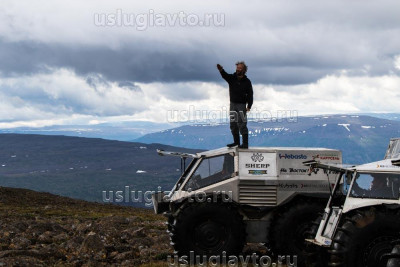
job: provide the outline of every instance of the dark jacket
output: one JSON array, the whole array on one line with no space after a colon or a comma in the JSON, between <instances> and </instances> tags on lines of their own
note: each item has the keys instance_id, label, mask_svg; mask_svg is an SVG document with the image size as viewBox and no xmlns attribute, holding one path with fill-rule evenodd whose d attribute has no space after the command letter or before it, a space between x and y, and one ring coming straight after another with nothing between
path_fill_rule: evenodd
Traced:
<instances>
[{"instance_id":1,"label":"dark jacket","mask_svg":"<svg viewBox=\"0 0 400 267\"><path fill-rule=\"evenodd\" d=\"M247 78L246 74L242 79L238 79L236 73L230 74L228 74L223 68L220 72L222 77L223 78L228 82L229 86L229 88L230 102L237 103L242 103L246 104L247 102L247 107L250 109L253 103L253 91L251 81Z\"/></svg>"}]
</instances>

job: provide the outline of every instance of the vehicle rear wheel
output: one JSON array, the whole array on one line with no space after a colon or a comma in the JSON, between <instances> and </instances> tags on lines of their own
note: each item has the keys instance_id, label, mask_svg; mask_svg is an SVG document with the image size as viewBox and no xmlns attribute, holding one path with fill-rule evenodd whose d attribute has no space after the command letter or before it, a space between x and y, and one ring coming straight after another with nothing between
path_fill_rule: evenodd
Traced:
<instances>
[{"instance_id":1,"label":"vehicle rear wheel","mask_svg":"<svg viewBox=\"0 0 400 267\"><path fill-rule=\"evenodd\" d=\"M309 244L304 240L310 237L309 232L313 225L313 221L318 220L319 215L323 210L325 205L321 202L316 201L314 202L306 202L292 206L291 206L284 211L277 215L278 217L273 224L270 235L271 239L271 245L272 249L276 255L284 255L297 256L297 261L300 266L304 266L304 262L307 254L308 253L306 248Z\"/></svg>"},{"instance_id":2,"label":"vehicle rear wheel","mask_svg":"<svg viewBox=\"0 0 400 267\"><path fill-rule=\"evenodd\" d=\"M191 251L196 255L221 255L224 250L227 255L236 255L241 252L245 243L245 226L242 217L232 205L220 203L194 203L186 206L176 217L172 229L172 234L171 239L178 254L189 256Z\"/></svg>"},{"instance_id":3,"label":"vehicle rear wheel","mask_svg":"<svg viewBox=\"0 0 400 267\"><path fill-rule=\"evenodd\" d=\"M399 216L391 211L377 211L373 208L368 210L361 210L348 215L343 215L341 222L332 241L331 249L329 250L330 258L329 266L375 267L382 266L381 257L386 254L392 251L392 242L400 237L400 231Z\"/></svg>"}]
</instances>

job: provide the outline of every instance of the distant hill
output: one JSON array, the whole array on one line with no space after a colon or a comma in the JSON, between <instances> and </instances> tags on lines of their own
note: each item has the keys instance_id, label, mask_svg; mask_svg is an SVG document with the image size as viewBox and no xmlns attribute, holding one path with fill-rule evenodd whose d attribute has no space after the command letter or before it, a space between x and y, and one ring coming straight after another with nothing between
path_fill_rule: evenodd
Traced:
<instances>
[{"instance_id":1,"label":"distant hill","mask_svg":"<svg viewBox=\"0 0 400 267\"><path fill-rule=\"evenodd\" d=\"M367 113L365 114L359 114L361 115L365 115L380 118L392 120L400 121L400 114L398 113Z\"/></svg>"},{"instance_id":2,"label":"distant hill","mask_svg":"<svg viewBox=\"0 0 400 267\"><path fill-rule=\"evenodd\" d=\"M362 115L332 115L330 116L299 117L294 121L290 121L283 119L280 121L249 121L248 125L250 132L250 146L290 146L323 147L339 149L343 151L344 162L358 164L382 159L386 149L390 138L400 136L400 121L391 120ZM187 125L172 129L165 130L155 133L151 133L137 139L135 141L146 143L162 143L175 146L184 147L192 147L210 149L221 147L232 141L228 123L220 123L212 125L206 124Z\"/></svg>"},{"instance_id":3,"label":"distant hill","mask_svg":"<svg viewBox=\"0 0 400 267\"><path fill-rule=\"evenodd\" d=\"M130 194L129 199L132 200L132 196L139 200L126 203L124 198L122 204L138 206L145 206L144 194L146 190L158 190L159 185L164 190L170 190L180 174L180 159L176 157L161 157L156 153L156 149L192 152L200 150L185 149L159 144L146 145L142 143L123 142L92 138L14 134L0 134L0 186L27 188L75 198L103 202L103 191L107 192L106 201L116 201L116 191L125 191L127 186ZM109 194L113 191L113 197ZM132 190L136 194L131 194Z\"/></svg>"},{"instance_id":4,"label":"distant hill","mask_svg":"<svg viewBox=\"0 0 400 267\"><path fill-rule=\"evenodd\" d=\"M41 127L19 127L7 129L0 129L0 133L36 134L43 135L59 135L94 138L100 138L123 141L129 141L149 133L175 127L181 124L175 123L163 123L144 121L123 121L121 122L112 122L95 124L85 125L56 125Z\"/></svg>"}]
</instances>

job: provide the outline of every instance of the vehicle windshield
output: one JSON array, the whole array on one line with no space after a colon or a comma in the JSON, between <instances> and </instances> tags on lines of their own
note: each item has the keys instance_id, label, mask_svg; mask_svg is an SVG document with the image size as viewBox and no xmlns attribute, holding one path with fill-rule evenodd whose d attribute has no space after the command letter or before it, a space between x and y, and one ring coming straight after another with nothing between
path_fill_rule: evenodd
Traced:
<instances>
[{"instance_id":1,"label":"vehicle windshield","mask_svg":"<svg viewBox=\"0 0 400 267\"><path fill-rule=\"evenodd\" d=\"M399 182L400 174L380 173L357 173L353 185L351 189L350 196L354 197L365 198L395 199L399 199Z\"/></svg>"},{"instance_id":2,"label":"vehicle windshield","mask_svg":"<svg viewBox=\"0 0 400 267\"><path fill-rule=\"evenodd\" d=\"M352 178L354 174L354 172L350 171L347 172L342 174L343 176L342 193L345 195L347 195L348 191L349 188L352 180Z\"/></svg>"},{"instance_id":3,"label":"vehicle windshield","mask_svg":"<svg viewBox=\"0 0 400 267\"><path fill-rule=\"evenodd\" d=\"M194 190L231 178L234 171L234 156L228 154L210 158L204 158L196 170L192 175L189 180L184 187L184 190L188 191L189 189Z\"/></svg>"},{"instance_id":4,"label":"vehicle windshield","mask_svg":"<svg viewBox=\"0 0 400 267\"><path fill-rule=\"evenodd\" d=\"M332 192L332 196L329 204L331 207L334 206L340 206L344 204L350 184L353 172L347 171L346 172L342 172L338 173L338 176L336 182L339 185L335 186L335 190Z\"/></svg>"},{"instance_id":5,"label":"vehicle windshield","mask_svg":"<svg viewBox=\"0 0 400 267\"><path fill-rule=\"evenodd\" d=\"M188 174L189 174L195 163L195 162L199 159L196 158L192 159L188 166L186 168L183 172L181 176L178 180L173 190L172 191L176 188L179 188L182 184L186 178Z\"/></svg>"}]
</instances>

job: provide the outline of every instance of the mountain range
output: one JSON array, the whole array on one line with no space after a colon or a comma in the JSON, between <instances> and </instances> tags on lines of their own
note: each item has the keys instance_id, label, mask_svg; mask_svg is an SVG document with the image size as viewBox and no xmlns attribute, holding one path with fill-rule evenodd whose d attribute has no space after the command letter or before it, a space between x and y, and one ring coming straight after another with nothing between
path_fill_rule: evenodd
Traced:
<instances>
[{"instance_id":1,"label":"mountain range","mask_svg":"<svg viewBox=\"0 0 400 267\"><path fill-rule=\"evenodd\" d=\"M343 157L345 162L351 164L359 164L378 160L383 158L390 138L396 137L400 136L400 121L385 119L363 115L325 115L323 116L301 117L277 120L252 120L248 122L250 145L251 146L323 147L343 150ZM180 147L191 148L212 149L224 146L232 142L232 138L228 123L217 123L213 124L199 124L187 125L154 133L150 133L135 140L135 141L145 143L161 143Z\"/></svg>"},{"instance_id":2,"label":"mountain range","mask_svg":"<svg viewBox=\"0 0 400 267\"><path fill-rule=\"evenodd\" d=\"M197 151L222 147L232 141L228 123L215 123L213 124L191 124L147 134L131 142L102 139L53 135L22 134L0 133L0 186L26 188L84 200L145 207L150 207L150 195L145 193L158 190L170 190L182 172L180 157L159 157L155 149L160 149L193 153ZM323 147L343 150L343 163L358 164L379 160L383 158L390 138L400 136L400 121L361 115L332 115L328 116L299 117L289 120L249 121L250 139L250 146Z\"/></svg>"},{"instance_id":3,"label":"mountain range","mask_svg":"<svg viewBox=\"0 0 400 267\"><path fill-rule=\"evenodd\" d=\"M39 127L18 126L0 129L0 133L38 134L43 135L59 135L107 139L111 140L126 141L133 141L148 134L179 127L185 125L194 125L199 124L200 121L196 120L187 120L189 121L175 122L166 122L166 123L146 121L127 121L105 122L98 122L94 121L89 124L63 125L55 125ZM391 120L400 121L400 113L366 113L364 114L358 114L346 115L349 116L355 116L360 115ZM229 120L226 117L221 119L209 120L201 120L201 123L208 124L216 122L225 123Z\"/></svg>"},{"instance_id":4,"label":"mountain range","mask_svg":"<svg viewBox=\"0 0 400 267\"><path fill-rule=\"evenodd\" d=\"M182 125L178 123L159 123L147 121L122 121L120 122L94 123L87 125L56 125L40 127L17 127L4 129L0 129L0 133L36 134L45 135L59 135L94 138L99 138L122 141L130 141L152 132L155 132Z\"/></svg>"}]
</instances>

